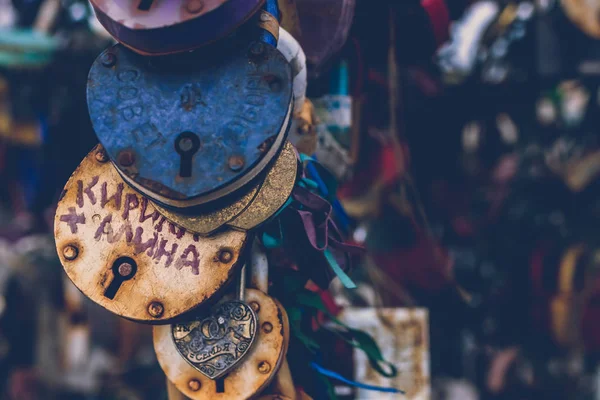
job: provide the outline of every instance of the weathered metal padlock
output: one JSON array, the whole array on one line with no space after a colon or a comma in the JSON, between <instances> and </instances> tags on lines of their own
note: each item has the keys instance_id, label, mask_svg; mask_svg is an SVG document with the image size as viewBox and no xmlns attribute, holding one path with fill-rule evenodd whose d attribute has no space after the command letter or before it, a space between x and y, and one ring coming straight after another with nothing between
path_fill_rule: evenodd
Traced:
<instances>
[{"instance_id":1,"label":"weathered metal padlock","mask_svg":"<svg viewBox=\"0 0 600 400\"><path fill-rule=\"evenodd\" d=\"M208 315L183 323L172 325L172 335L179 353L190 365L210 379L216 380L226 375L238 365L249 351L256 338L257 330L257 320L256 313L249 304L245 302L246 269L244 266L240 273L237 290L237 299L222 301L212 308Z\"/></svg>"},{"instance_id":2,"label":"weathered metal padlock","mask_svg":"<svg viewBox=\"0 0 600 400\"><path fill-rule=\"evenodd\" d=\"M229 228L245 231L255 228L265 222L279 211L289 198L296 182L298 170L298 159L295 149L290 143L286 143L273 165L261 180L242 193L241 197L235 199L228 204L220 204L221 207L215 210L199 214L176 211L164 207L159 204L154 204L160 213L176 224L192 232L202 235L210 235L220 229Z\"/></svg>"},{"instance_id":3,"label":"weathered metal padlock","mask_svg":"<svg viewBox=\"0 0 600 400\"><path fill-rule=\"evenodd\" d=\"M168 378L180 391L192 400L217 399L240 400L254 397L266 388L275 376L279 368L284 361L289 341L289 323L284 309L278 305L276 301L258 289L245 289L245 301L252 307L257 317L257 333L252 346L242 361L223 378L215 380L211 379L196 369L181 355L173 338L173 326L158 326L154 328L154 340L155 350L160 364ZM218 355L222 355L226 351L221 343L221 348L214 351ZM231 301L234 297L225 297L224 302ZM210 324L204 327L209 329Z\"/></svg>"},{"instance_id":4,"label":"weathered metal padlock","mask_svg":"<svg viewBox=\"0 0 600 400\"><path fill-rule=\"evenodd\" d=\"M143 57L119 45L110 48L97 59L90 72L88 87L88 102L93 128L108 154L125 180L138 191L167 206L178 208L185 208L204 204L234 193L250 183L275 159L282 147L290 124L292 104L292 79L290 65L276 48L261 42L253 42L247 46L233 47L229 53L211 53L209 57L201 51L159 59Z\"/></svg>"},{"instance_id":5,"label":"weathered metal padlock","mask_svg":"<svg viewBox=\"0 0 600 400\"><path fill-rule=\"evenodd\" d=\"M167 1L145 0L90 0L100 22L115 39L142 54L152 55L165 54L191 50L210 43L225 37L239 27L259 10L265 0L173 0Z\"/></svg>"},{"instance_id":6,"label":"weathered metal padlock","mask_svg":"<svg viewBox=\"0 0 600 400\"><path fill-rule=\"evenodd\" d=\"M130 188L121 178L101 146L97 146L83 161L67 183L59 201L55 219L55 232L56 246L67 275L86 296L110 311L126 318L143 322L165 323L201 304L223 288L241 264L239 259L247 240L246 233L229 230L205 239L177 226L160 214L149 200Z\"/></svg>"},{"instance_id":7,"label":"weathered metal padlock","mask_svg":"<svg viewBox=\"0 0 600 400\"><path fill-rule=\"evenodd\" d=\"M565 13L570 20L574 24L582 31L586 34L596 39L600 39L600 22L598 19L598 15L600 11L600 3L595 1L575 0L561 0L560 3Z\"/></svg>"}]
</instances>

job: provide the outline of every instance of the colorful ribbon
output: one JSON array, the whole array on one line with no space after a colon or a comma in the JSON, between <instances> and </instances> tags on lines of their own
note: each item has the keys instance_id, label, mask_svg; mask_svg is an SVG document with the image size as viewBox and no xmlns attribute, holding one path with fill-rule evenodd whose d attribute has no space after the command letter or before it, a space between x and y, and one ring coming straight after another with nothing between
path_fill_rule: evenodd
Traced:
<instances>
[{"instance_id":1,"label":"colorful ribbon","mask_svg":"<svg viewBox=\"0 0 600 400\"><path fill-rule=\"evenodd\" d=\"M311 362L311 367L321 374L328 377L339 381L351 386L356 387L367 390L374 391L389 393L394 393L405 394L405 392L401 390L393 388L370 385L350 380L340 375L339 373L326 369L314 362Z\"/></svg>"}]
</instances>

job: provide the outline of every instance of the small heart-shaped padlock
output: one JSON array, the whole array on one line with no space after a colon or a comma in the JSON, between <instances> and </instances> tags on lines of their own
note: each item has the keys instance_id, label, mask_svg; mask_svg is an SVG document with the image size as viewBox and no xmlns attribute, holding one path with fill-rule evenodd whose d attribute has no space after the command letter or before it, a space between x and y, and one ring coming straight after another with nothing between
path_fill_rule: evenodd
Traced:
<instances>
[{"instance_id":1,"label":"small heart-shaped padlock","mask_svg":"<svg viewBox=\"0 0 600 400\"><path fill-rule=\"evenodd\" d=\"M243 400L252 398L263 391L272 381L285 359L289 338L289 325L286 312L275 300L259 290L253 289L245 289L244 302L248 304L256 314L257 320L257 332L253 343L245 357L232 369L225 375L215 380L208 377L197 369L185 358L180 354L173 336L173 326L162 325L154 327L154 345L158 360L167 377L184 395L193 400ZM223 300L237 302L230 297ZM210 323L204 327L210 329Z\"/></svg>"},{"instance_id":2,"label":"small heart-shaped padlock","mask_svg":"<svg viewBox=\"0 0 600 400\"><path fill-rule=\"evenodd\" d=\"M212 309L210 315L204 319L185 324L179 324L173 325L173 337L178 351L191 365L210 379L218 379L227 373L240 362L250 349L256 337L257 329L257 316L249 305L241 301L227 301L218 304Z\"/></svg>"}]
</instances>

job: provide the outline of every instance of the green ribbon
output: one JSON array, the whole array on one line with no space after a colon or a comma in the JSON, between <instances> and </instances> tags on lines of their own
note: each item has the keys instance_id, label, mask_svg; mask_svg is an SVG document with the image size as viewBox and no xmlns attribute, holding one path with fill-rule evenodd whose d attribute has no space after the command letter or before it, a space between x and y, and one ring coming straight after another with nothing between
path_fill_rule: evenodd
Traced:
<instances>
[{"instance_id":1,"label":"green ribbon","mask_svg":"<svg viewBox=\"0 0 600 400\"><path fill-rule=\"evenodd\" d=\"M385 360L378 345L370 335L362 331L354 329L349 327L330 313L323 303L321 297L316 293L305 290L295 296L297 303L306 307L312 308L322 312L333 322L344 329L344 333L334 330L328 329L350 345L364 352L368 358L371 365L378 373L385 377L391 378L397 376L397 368L392 364ZM387 372L384 367L388 368Z\"/></svg>"},{"instance_id":2,"label":"green ribbon","mask_svg":"<svg viewBox=\"0 0 600 400\"><path fill-rule=\"evenodd\" d=\"M356 289L357 285L353 281L343 270L339 265L337 261L328 248L324 252L325 257L334 272L340 280L343 285L348 289Z\"/></svg>"}]
</instances>

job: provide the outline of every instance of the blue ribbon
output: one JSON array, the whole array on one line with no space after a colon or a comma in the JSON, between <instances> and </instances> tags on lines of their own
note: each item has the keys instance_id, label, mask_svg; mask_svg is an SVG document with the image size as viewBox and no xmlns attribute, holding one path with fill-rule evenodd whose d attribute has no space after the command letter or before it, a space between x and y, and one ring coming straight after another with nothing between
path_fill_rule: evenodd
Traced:
<instances>
[{"instance_id":1,"label":"blue ribbon","mask_svg":"<svg viewBox=\"0 0 600 400\"><path fill-rule=\"evenodd\" d=\"M307 170L310 176L317 184L321 194L327 198L330 194L325 183L319 175L317 170L314 165L311 165L311 161L315 162L317 161L310 157L306 157L303 159L309 161L307 164ZM349 217L345 211L338 199L333 199L332 205L334 212L337 216L340 224L343 230L347 231L350 223L349 221Z\"/></svg>"},{"instance_id":2,"label":"blue ribbon","mask_svg":"<svg viewBox=\"0 0 600 400\"><path fill-rule=\"evenodd\" d=\"M269 13L274 16L279 21L280 15L278 5L276 0L267 0L263 8L263 10ZM261 33L261 41L268 44L272 45L273 47L277 47L277 39L269 32L264 29Z\"/></svg>"},{"instance_id":3,"label":"blue ribbon","mask_svg":"<svg viewBox=\"0 0 600 400\"><path fill-rule=\"evenodd\" d=\"M405 392L401 390L393 388L369 385L354 381L348 379L333 371L326 369L314 362L311 362L311 367L321 374L328 377L339 381L351 386L367 390L389 393L394 393L405 394Z\"/></svg>"}]
</instances>

